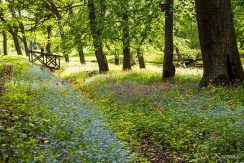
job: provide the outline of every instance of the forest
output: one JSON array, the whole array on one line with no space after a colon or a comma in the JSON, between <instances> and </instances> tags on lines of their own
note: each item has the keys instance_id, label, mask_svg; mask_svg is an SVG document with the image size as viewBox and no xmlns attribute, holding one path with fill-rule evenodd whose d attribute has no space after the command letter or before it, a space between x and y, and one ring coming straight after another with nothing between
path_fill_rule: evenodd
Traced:
<instances>
[{"instance_id":1,"label":"forest","mask_svg":"<svg viewBox=\"0 0 244 163\"><path fill-rule=\"evenodd\" d=\"M244 0L93 0L0 0L0 7L0 162L123 162L151 162L155 163L168 162L240 162L244 161L244 10Z\"/></svg>"}]
</instances>

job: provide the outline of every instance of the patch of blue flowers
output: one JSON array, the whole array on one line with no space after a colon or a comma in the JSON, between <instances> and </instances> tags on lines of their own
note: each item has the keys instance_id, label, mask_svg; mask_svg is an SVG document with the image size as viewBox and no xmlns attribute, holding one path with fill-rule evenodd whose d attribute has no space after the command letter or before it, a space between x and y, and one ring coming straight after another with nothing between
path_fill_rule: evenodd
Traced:
<instances>
[{"instance_id":1,"label":"patch of blue flowers","mask_svg":"<svg viewBox=\"0 0 244 163\"><path fill-rule=\"evenodd\" d=\"M33 122L43 122L44 125L41 138L43 143L39 143L35 144L36 147L29 152L34 156L32 161L36 161L57 162L61 161L84 162L132 162L136 156L130 153L124 144L119 141L115 134L110 130L106 124L106 120L97 107L86 99L79 91L72 87L67 83L46 70L43 70L38 67L33 67L28 72L17 78L14 78L10 84L12 84L12 89L17 88L23 88L24 91L28 91L30 95L28 102L32 109L28 110L29 113ZM17 148L18 152L16 153L21 153L21 148Z\"/></svg>"}]
</instances>

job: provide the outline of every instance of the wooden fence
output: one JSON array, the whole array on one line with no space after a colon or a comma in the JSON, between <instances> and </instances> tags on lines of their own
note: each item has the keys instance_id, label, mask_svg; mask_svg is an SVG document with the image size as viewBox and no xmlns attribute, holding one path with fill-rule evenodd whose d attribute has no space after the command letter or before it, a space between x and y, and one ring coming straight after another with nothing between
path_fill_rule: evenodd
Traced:
<instances>
[{"instance_id":1,"label":"wooden fence","mask_svg":"<svg viewBox=\"0 0 244 163\"><path fill-rule=\"evenodd\" d=\"M58 69L60 69L60 59L62 56L51 54L42 52L32 51L32 50L28 52L30 52L29 59L30 62L34 63L38 61L43 65L48 68L53 70Z\"/></svg>"}]
</instances>

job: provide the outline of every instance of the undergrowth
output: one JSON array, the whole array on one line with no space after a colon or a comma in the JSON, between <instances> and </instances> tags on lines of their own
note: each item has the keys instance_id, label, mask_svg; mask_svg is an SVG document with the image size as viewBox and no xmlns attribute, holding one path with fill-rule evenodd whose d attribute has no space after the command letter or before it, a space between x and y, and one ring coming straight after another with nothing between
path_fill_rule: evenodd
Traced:
<instances>
[{"instance_id":1,"label":"undergrowth","mask_svg":"<svg viewBox=\"0 0 244 163\"><path fill-rule=\"evenodd\" d=\"M117 138L115 134L108 128L103 117L98 109L85 98L80 92L73 88L66 82L56 77L51 73L43 68L37 66L33 66L25 60L21 58L6 57L0 58L0 70L1 78L4 88L0 100L0 162L102 162L129 162L137 159Z\"/></svg>"},{"instance_id":2,"label":"undergrowth","mask_svg":"<svg viewBox=\"0 0 244 163\"><path fill-rule=\"evenodd\" d=\"M199 88L198 83L200 79L200 74L187 75L183 73L177 74L177 78L163 82L161 80L161 73L147 71L125 72L118 72L117 70L104 75L100 75L88 76L89 72L83 72L66 75L65 79L69 81L75 86L85 92L88 97L97 103L109 121L110 126L117 134L119 138L128 144L136 151L151 161L229 161L240 161L244 159L243 150L244 144L244 90L243 86L218 87L212 86L205 88ZM62 76L62 71L57 74Z\"/></svg>"}]
</instances>

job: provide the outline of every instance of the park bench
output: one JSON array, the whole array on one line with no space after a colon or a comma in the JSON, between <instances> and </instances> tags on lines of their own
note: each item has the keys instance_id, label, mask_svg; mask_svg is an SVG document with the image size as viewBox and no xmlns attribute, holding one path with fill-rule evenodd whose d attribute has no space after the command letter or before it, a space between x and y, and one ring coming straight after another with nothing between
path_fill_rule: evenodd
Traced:
<instances>
[{"instance_id":1,"label":"park bench","mask_svg":"<svg viewBox=\"0 0 244 163\"><path fill-rule=\"evenodd\" d=\"M39 52L31 50L32 51L28 51L30 52L29 59L30 62L34 63L38 61L44 66L47 68L52 69L50 70L55 70L60 69L60 58L63 56L57 55L41 52Z\"/></svg>"}]
</instances>

